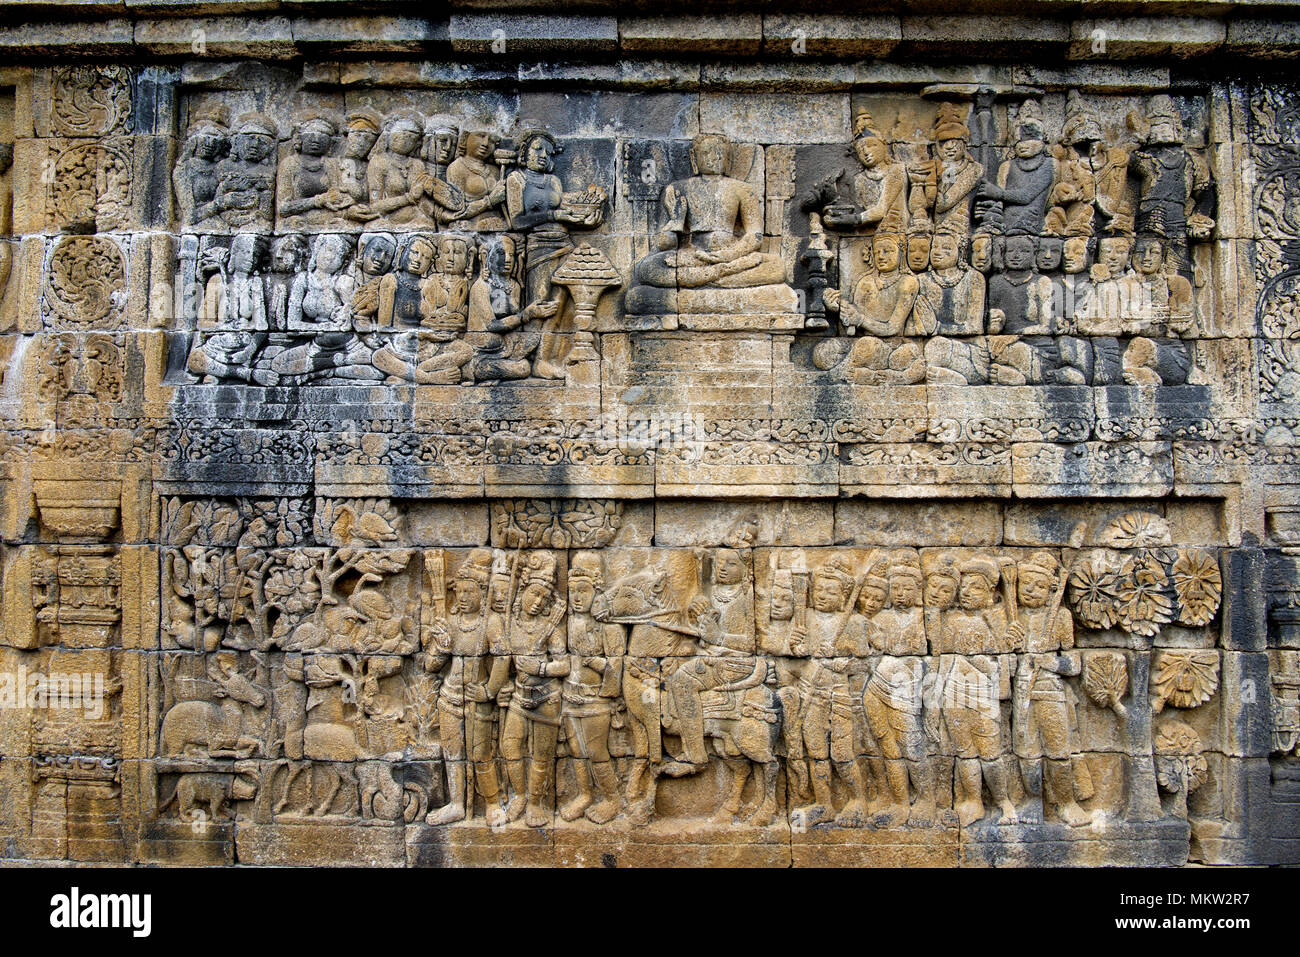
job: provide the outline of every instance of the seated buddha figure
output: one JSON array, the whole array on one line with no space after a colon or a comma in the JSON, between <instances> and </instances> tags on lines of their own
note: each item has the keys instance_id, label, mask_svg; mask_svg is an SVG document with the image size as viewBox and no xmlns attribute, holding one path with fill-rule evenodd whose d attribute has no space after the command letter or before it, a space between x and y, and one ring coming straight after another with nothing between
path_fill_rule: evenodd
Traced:
<instances>
[{"instance_id":1,"label":"seated buddha figure","mask_svg":"<svg viewBox=\"0 0 1300 957\"><path fill-rule=\"evenodd\" d=\"M662 201L669 221L657 236L658 251L647 256L634 265L634 282L626 297L625 311L634 314L760 314L797 312L798 298L786 281L786 268L778 257L760 251L763 229L761 198L751 184L726 174L733 149L727 137L707 133L696 138L691 149L693 176L666 186Z\"/></svg>"}]
</instances>

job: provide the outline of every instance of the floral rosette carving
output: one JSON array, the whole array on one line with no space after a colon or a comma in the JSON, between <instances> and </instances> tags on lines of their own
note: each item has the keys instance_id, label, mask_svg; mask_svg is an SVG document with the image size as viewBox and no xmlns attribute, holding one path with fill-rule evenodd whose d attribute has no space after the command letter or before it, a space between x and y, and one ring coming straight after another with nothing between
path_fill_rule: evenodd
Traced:
<instances>
[{"instance_id":1,"label":"floral rosette carving","mask_svg":"<svg viewBox=\"0 0 1300 957\"><path fill-rule=\"evenodd\" d=\"M108 231L125 226L129 220L131 164L129 155L118 149L97 143L74 146L60 154L55 161L47 217L51 226L96 232Z\"/></svg>"},{"instance_id":2,"label":"floral rosette carving","mask_svg":"<svg viewBox=\"0 0 1300 957\"><path fill-rule=\"evenodd\" d=\"M1212 555L1200 549L1180 549L1170 573L1179 605L1178 623L1190 626L1203 626L1211 621L1220 604L1222 593L1222 578L1216 561Z\"/></svg>"},{"instance_id":3,"label":"floral rosette carving","mask_svg":"<svg viewBox=\"0 0 1300 957\"><path fill-rule=\"evenodd\" d=\"M58 70L53 77L51 125L55 136L101 136L119 132L130 132L131 98L130 72L126 67L118 65L96 66L80 65Z\"/></svg>"},{"instance_id":4,"label":"floral rosette carving","mask_svg":"<svg viewBox=\"0 0 1300 957\"><path fill-rule=\"evenodd\" d=\"M1118 603L1119 575L1109 555L1103 552L1096 552L1078 564L1070 576L1070 592L1073 609L1081 624L1098 631L1112 628L1118 621Z\"/></svg>"},{"instance_id":5,"label":"floral rosette carving","mask_svg":"<svg viewBox=\"0 0 1300 957\"><path fill-rule=\"evenodd\" d=\"M1194 628L1210 624L1218 610L1222 594L1222 581L1215 556L1201 549L1163 547L1169 544L1169 528L1160 516L1135 514L1121 517L1108 525L1098 538L1105 546L1080 557L1070 574L1068 593L1071 607L1081 625L1098 630L1114 628L1152 640L1163 626L1174 622Z\"/></svg>"},{"instance_id":6,"label":"floral rosette carving","mask_svg":"<svg viewBox=\"0 0 1300 957\"><path fill-rule=\"evenodd\" d=\"M125 262L122 252L114 241L105 237L91 236L69 236L60 240L50 256L46 286L46 303L51 312L63 324L82 328L97 327L117 328L121 323L121 309L125 286Z\"/></svg>"},{"instance_id":7,"label":"floral rosette carving","mask_svg":"<svg viewBox=\"0 0 1300 957\"><path fill-rule=\"evenodd\" d=\"M1152 679L1153 691L1153 710L1158 713L1168 704L1178 708L1194 708L1208 700L1217 690L1219 682L1219 653L1214 650L1168 649L1158 653L1155 660Z\"/></svg>"},{"instance_id":8,"label":"floral rosette carving","mask_svg":"<svg viewBox=\"0 0 1300 957\"><path fill-rule=\"evenodd\" d=\"M1166 521L1160 516L1144 512L1136 512L1123 515L1109 523L1100 535L1101 544L1112 548L1127 549L1166 546L1171 544L1170 532Z\"/></svg>"},{"instance_id":9,"label":"floral rosette carving","mask_svg":"<svg viewBox=\"0 0 1300 957\"><path fill-rule=\"evenodd\" d=\"M1143 553L1126 559L1121 569L1116 594L1118 602L1117 621L1123 630L1150 638L1157 634L1161 626L1173 620L1174 614L1169 579L1159 560L1152 553Z\"/></svg>"}]
</instances>

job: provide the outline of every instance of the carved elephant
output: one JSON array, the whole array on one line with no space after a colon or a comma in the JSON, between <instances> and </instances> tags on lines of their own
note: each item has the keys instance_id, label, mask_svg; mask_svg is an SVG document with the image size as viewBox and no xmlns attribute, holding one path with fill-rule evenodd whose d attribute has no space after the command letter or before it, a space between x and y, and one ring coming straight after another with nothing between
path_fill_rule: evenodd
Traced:
<instances>
[{"instance_id":1,"label":"carved elephant","mask_svg":"<svg viewBox=\"0 0 1300 957\"><path fill-rule=\"evenodd\" d=\"M248 757L263 750L261 742L244 734L242 706L234 701L227 700L221 702L192 700L180 702L173 706L164 718L161 730L161 754L172 756ZM260 696L251 703L258 707L264 703L265 697Z\"/></svg>"}]
</instances>

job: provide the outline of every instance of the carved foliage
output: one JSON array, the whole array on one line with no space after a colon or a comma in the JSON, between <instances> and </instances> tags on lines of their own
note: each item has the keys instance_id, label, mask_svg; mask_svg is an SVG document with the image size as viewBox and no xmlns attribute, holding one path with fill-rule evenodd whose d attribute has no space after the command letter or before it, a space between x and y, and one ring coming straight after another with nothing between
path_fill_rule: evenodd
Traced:
<instances>
[{"instance_id":1,"label":"carved foliage","mask_svg":"<svg viewBox=\"0 0 1300 957\"><path fill-rule=\"evenodd\" d=\"M55 136L101 136L131 132L131 75L126 67L115 65L94 66L80 65L57 69L52 77L51 124Z\"/></svg>"},{"instance_id":2,"label":"carved foliage","mask_svg":"<svg viewBox=\"0 0 1300 957\"><path fill-rule=\"evenodd\" d=\"M47 206L47 223L52 227L94 232L103 232L129 225L131 213L131 172L132 162L128 144L100 142L74 145L55 156Z\"/></svg>"},{"instance_id":3,"label":"carved foliage","mask_svg":"<svg viewBox=\"0 0 1300 957\"><path fill-rule=\"evenodd\" d=\"M621 523L622 502L618 500L565 500L519 499L493 502L491 508L492 540L504 547L592 548L607 545L612 541Z\"/></svg>"},{"instance_id":4,"label":"carved foliage","mask_svg":"<svg viewBox=\"0 0 1300 957\"><path fill-rule=\"evenodd\" d=\"M45 289L45 302L52 324L56 327L115 329L123 324L126 277L125 257L116 242L109 238L96 236L67 236L58 240L50 254Z\"/></svg>"},{"instance_id":5,"label":"carved foliage","mask_svg":"<svg viewBox=\"0 0 1300 957\"><path fill-rule=\"evenodd\" d=\"M1161 711L1166 703L1178 708L1193 708L1207 701L1219 687L1219 656L1217 651L1162 650L1154 659L1152 680L1154 690L1152 710Z\"/></svg>"}]
</instances>

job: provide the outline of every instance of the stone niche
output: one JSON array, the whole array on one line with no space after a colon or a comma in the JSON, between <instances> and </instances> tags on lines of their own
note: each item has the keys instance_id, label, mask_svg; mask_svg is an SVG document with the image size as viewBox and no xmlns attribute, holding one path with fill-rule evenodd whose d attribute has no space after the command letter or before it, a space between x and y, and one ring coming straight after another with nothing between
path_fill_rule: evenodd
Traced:
<instances>
[{"instance_id":1,"label":"stone niche","mask_svg":"<svg viewBox=\"0 0 1300 957\"><path fill-rule=\"evenodd\" d=\"M1300 862L1300 570L1300 322L1300 87L1261 77L1182 71L1139 43L1117 60L1060 67L1047 38L1019 56L887 30L891 17L851 19L853 43L796 23L818 60L798 63L779 16L727 19L755 61L722 60L689 24L590 17L569 32L520 23L502 55L468 15L403 42L410 20L286 20L260 45L212 20L203 52L167 40L188 28L143 4L131 45L88 23L89 48L35 47L46 59L0 70L0 689L16 706L0 708L0 859L196 864L1115 865ZM1086 29L1044 19L1042 37Z\"/></svg>"}]
</instances>

